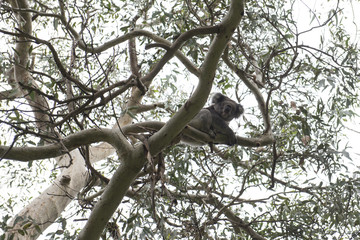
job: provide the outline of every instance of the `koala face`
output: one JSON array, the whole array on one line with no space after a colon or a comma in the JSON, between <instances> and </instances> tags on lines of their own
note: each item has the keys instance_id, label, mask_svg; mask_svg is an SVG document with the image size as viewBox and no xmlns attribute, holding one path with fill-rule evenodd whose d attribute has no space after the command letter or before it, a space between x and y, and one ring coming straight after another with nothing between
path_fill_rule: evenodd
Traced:
<instances>
[{"instance_id":1,"label":"koala face","mask_svg":"<svg viewBox=\"0 0 360 240\"><path fill-rule=\"evenodd\" d=\"M241 104L237 104L236 102L229 98L219 93L217 93L213 96L212 101L215 110L221 117L221 118L227 122L231 121L232 119L237 118L244 112L243 106Z\"/></svg>"}]
</instances>

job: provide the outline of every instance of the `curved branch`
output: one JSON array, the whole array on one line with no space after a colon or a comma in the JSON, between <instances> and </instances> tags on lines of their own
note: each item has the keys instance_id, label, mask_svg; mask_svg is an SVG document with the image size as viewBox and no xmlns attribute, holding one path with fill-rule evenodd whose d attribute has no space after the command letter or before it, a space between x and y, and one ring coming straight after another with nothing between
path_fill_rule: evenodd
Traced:
<instances>
[{"instance_id":1,"label":"curved branch","mask_svg":"<svg viewBox=\"0 0 360 240\"><path fill-rule=\"evenodd\" d=\"M59 142L44 146L32 147L18 147L0 146L0 154L1 158L5 158L13 160L24 161L24 162L49 158L57 157L67 153L81 146L101 142L106 142L110 144L119 151L125 151L132 148L124 136L121 137L121 143L118 136L122 134L129 135L152 132L156 132L163 128L166 123L155 121L149 121L125 126L120 130L97 128L84 130L70 135ZM180 137L181 139L190 138L200 143L210 143L225 144L227 140L225 136L220 135L213 139L209 135L190 126L186 126ZM259 138L248 138L237 136L237 141L238 145L249 147L257 147L267 145L273 143L273 137L270 135L264 135Z\"/></svg>"},{"instance_id":2,"label":"curved branch","mask_svg":"<svg viewBox=\"0 0 360 240\"><path fill-rule=\"evenodd\" d=\"M138 29L136 29L124 35L109 41L97 47L94 47L86 45L83 41L79 41L79 48L90 53L100 53L108 49L126 41L132 38L143 36L147 37L158 43L168 46L169 49L171 45L172 45L170 41L167 40L156 35L149 31ZM195 65L189 61L189 59L182 54L181 51L176 50L174 54L184 65L190 72L197 76L199 75L199 71ZM187 37L186 34L185 37ZM201 33L204 34L206 33Z\"/></svg>"},{"instance_id":3,"label":"curved branch","mask_svg":"<svg viewBox=\"0 0 360 240\"><path fill-rule=\"evenodd\" d=\"M240 231L239 227L240 228L244 231L250 236L251 236L253 240L266 240L266 238L265 238L258 233L253 229L252 228L249 223L247 223L235 214L229 207L230 206L225 205L214 196L211 194L201 195L203 194L193 194L177 192L171 192L172 195L179 198L184 198L188 199L190 198L195 202L207 203L213 206L219 210L219 214L218 218L221 214L224 214L228 219L231 223L235 231L235 232L239 233ZM129 190L129 195L130 195L134 196L135 194Z\"/></svg>"},{"instance_id":4,"label":"curved branch","mask_svg":"<svg viewBox=\"0 0 360 240\"><path fill-rule=\"evenodd\" d=\"M258 103L259 108L262 115L263 121L264 121L265 133L269 134L272 132L271 129L271 124L270 117L267 110L266 103L259 89L256 84L247 77L245 71L242 70L232 63L228 57L226 50L224 56L223 54L223 59L224 61L231 70L235 72L235 73L244 83L254 95Z\"/></svg>"},{"instance_id":5,"label":"curved branch","mask_svg":"<svg viewBox=\"0 0 360 240\"><path fill-rule=\"evenodd\" d=\"M76 79L70 75L61 62L57 52L51 43L47 41L33 36L27 33L23 32L18 29L17 30L24 36L25 36L30 39L34 40L34 42L39 44L43 44L47 46L51 52L53 56L53 58L62 76L68 79L79 87L82 91L87 92L92 92L96 91L92 89L87 87L81 83L78 79Z\"/></svg>"},{"instance_id":6,"label":"curved branch","mask_svg":"<svg viewBox=\"0 0 360 240\"><path fill-rule=\"evenodd\" d=\"M75 39L79 41L80 39L80 37L76 30L71 26L70 21L67 21L65 14L65 8L64 1L62 0L58 0L60 12L60 19L65 28L70 32Z\"/></svg>"},{"instance_id":7,"label":"curved branch","mask_svg":"<svg viewBox=\"0 0 360 240\"><path fill-rule=\"evenodd\" d=\"M54 126L58 126L63 124L64 123L69 119L74 116L82 112L91 110L100 106L106 105L106 104L119 95L131 87L135 85L135 80L134 82L131 75L130 78L124 81L119 82L112 85L95 93L92 95L84 97L82 98L88 98L88 100L80 106L75 109L69 113L65 116L59 121L54 123ZM93 102L100 97L102 99L99 103L92 105L89 104ZM120 87L120 88L113 92L110 91L116 87ZM109 92L108 96L104 97L105 92L106 93Z\"/></svg>"},{"instance_id":8,"label":"curved branch","mask_svg":"<svg viewBox=\"0 0 360 240\"><path fill-rule=\"evenodd\" d=\"M160 60L152 70L152 71L142 78L140 80L144 83L150 81L155 77L167 62L174 56L177 51L185 41L195 36L200 35L218 33L220 29L220 26L212 26L208 27L203 27L195 29L192 29L180 35L167 51L166 53Z\"/></svg>"},{"instance_id":9,"label":"curved branch","mask_svg":"<svg viewBox=\"0 0 360 240\"><path fill-rule=\"evenodd\" d=\"M81 146L99 142L104 141L110 144L119 151L128 151L132 148L123 135L122 135L120 131L114 131L110 129L101 129L95 128L78 132L71 135L65 138L58 143L50 144L45 146L33 147L16 147L0 146L0 154L1 158L5 158L15 160L23 161L25 162L33 160L39 160L41 159L57 157L62 155Z\"/></svg>"},{"instance_id":10,"label":"curved branch","mask_svg":"<svg viewBox=\"0 0 360 240\"><path fill-rule=\"evenodd\" d=\"M244 1L238 0L232 0L230 6L229 11L218 27L219 32L212 42L206 55L200 71L199 79L199 83L193 94L185 104L180 109L166 124L160 131L156 133L149 139L149 143L151 154L155 155L158 153L182 131L186 125L200 110L204 106L212 88L213 82L219 59L229 40L234 31L239 24L244 12ZM180 36L174 44L176 46L177 42L181 43L185 37ZM170 54L170 51L166 52Z\"/></svg>"},{"instance_id":11,"label":"curved branch","mask_svg":"<svg viewBox=\"0 0 360 240\"><path fill-rule=\"evenodd\" d=\"M57 14L49 13L38 11L33 9L23 8L10 7L4 4L1 4L1 7L8 11L12 11L16 13L32 13L33 15L32 20L33 20L38 16L51 17L61 19L61 16Z\"/></svg>"},{"instance_id":12,"label":"curved branch","mask_svg":"<svg viewBox=\"0 0 360 240\"><path fill-rule=\"evenodd\" d=\"M209 201L214 201L213 205L217 207L219 209L223 210L223 214L231 221L234 228L239 227L243 230L254 240L266 240L266 239L251 228L250 224L249 224L245 222L235 214L227 207L219 201L218 200L214 198L213 200L210 199Z\"/></svg>"}]
</instances>

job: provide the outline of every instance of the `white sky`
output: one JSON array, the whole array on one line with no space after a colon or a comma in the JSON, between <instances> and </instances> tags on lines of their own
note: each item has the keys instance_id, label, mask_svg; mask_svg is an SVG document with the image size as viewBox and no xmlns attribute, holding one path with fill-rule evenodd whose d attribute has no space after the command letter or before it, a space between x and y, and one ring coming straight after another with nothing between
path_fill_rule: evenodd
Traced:
<instances>
[{"instance_id":1,"label":"white sky","mask_svg":"<svg viewBox=\"0 0 360 240\"><path fill-rule=\"evenodd\" d=\"M294 8L296 10L295 19L298 23L298 28L300 32L323 23L328 15L328 8L337 6L337 0L328 1L322 0L301 0L303 1L298 1ZM338 16L339 22L341 22L347 31L352 37L351 42L360 44L360 16L356 13L360 8L360 1L355 1L347 0L347 4L341 3L340 7L345 7ZM359 116L348 122L347 127L350 128L344 131L344 135L349 139L349 143L352 148L351 155L354 164L356 159L359 159L360 149L357 145L357 142L360 137L360 116ZM302 36L302 41L309 45L318 46L320 42L320 35L325 34L325 42L328 35L325 28L321 28L318 30L314 30ZM309 13L309 9L316 9L317 16L323 14L323 17L315 19L311 22L311 17ZM360 115L360 109L354 109L354 111ZM355 132L349 129L352 129L359 131Z\"/></svg>"}]
</instances>

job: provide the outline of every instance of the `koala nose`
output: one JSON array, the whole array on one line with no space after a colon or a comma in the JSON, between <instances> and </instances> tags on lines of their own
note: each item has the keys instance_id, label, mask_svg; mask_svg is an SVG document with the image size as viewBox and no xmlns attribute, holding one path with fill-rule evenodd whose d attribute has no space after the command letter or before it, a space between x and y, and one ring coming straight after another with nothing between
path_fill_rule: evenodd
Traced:
<instances>
[{"instance_id":1,"label":"koala nose","mask_svg":"<svg viewBox=\"0 0 360 240\"><path fill-rule=\"evenodd\" d=\"M226 105L224 109L224 110L226 113L230 113L232 109L233 108L229 105Z\"/></svg>"}]
</instances>

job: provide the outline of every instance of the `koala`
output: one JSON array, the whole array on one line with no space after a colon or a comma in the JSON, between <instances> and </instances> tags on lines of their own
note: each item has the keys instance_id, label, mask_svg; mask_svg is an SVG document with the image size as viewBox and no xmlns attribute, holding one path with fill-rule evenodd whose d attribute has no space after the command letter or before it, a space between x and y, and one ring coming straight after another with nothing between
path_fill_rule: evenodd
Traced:
<instances>
[{"instance_id":1,"label":"koala","mask_svg":"<svg viewBox=\"0 0 360 240\"><path fill-rule=\"evenodd\" d=\"M232 129L228 126L230 121L235 118L238 118L245 111L242 105L237 103L231 99L224 95L220 93L216 93L212 98L212 105L206 108L201 109L199 113L189 122L189 125L199 130L208 134L213 138L218 134L226 135L227 139L227 144L231 146L232 145L236 144L236 138L235 134Z\"/></svg>"}]
</instances>

